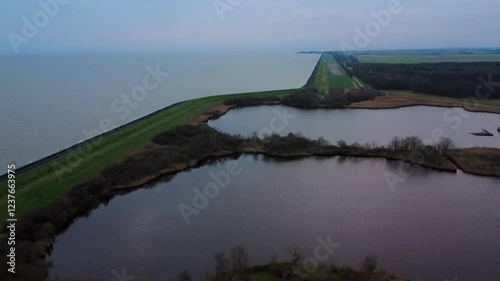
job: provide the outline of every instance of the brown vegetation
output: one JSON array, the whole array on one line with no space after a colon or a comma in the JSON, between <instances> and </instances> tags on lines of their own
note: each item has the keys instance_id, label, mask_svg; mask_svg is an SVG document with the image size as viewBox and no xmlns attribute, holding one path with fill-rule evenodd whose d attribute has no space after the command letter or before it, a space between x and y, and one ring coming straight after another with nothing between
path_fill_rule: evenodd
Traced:
<instances>
[{"instance_id":1,"label":"brown vegetation","mask_svg":"<svg viewBox=\"0 0 500 281\"><path fill-rule=\"evenodd\" d=\"M468 148L457 150L453 150L448 154L451 160L461 169L466 172L474 174L490 176L500 176L500 149L496 148L476 147L474 148Z\"/></svg>"},{"instance_id":2,"label":"brown vegetation","mask_svg":"<svg viewBox=\"0 0 500 281\"><path fill-rule=\"evenodd\" d=\"M498 106L481 104L468 104L463 101L439 99L432 96L426 95L419 96L415 95L387 95L379 96L371 100L353 103L348 107L355 109L387 109L414 106L426 106L449 107L461 107L468 111L475 112L483 112L500 114L500 107Z\"/></svg>"},{"instance_id":3,"label":"brown vegetation","mask_svg":"<svg viewBox=\"0 0 500 281\"><path fill-rule=\"evenodd\" d=\"M195 116L191 118L186 122L187 124L198 123L202 123L206 122L215 116L221 116L225 114L236 105L232 104L218 103L211 106L204 110L204 112Z\"/></svg>"}]
</instances>

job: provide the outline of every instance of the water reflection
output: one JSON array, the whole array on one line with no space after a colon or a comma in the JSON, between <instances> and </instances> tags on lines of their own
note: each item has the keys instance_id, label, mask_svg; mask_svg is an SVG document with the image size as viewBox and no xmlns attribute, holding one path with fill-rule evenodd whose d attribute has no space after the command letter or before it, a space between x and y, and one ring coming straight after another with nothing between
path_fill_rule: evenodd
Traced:
<instances>
[{"instance_id":1,"label":"water reflection","mask_svg":"<svg viewBox=\"0 0 500 281\"><path fill-rule=\"evenodd\" d=\"M55 262L51 273L63 276L86 276L107 278L111 269L126 267L131 274L147 277L151 280L168 280L187 267L197 279L213 266L213 253L226 250L241 244L248 250L253 264L269 262L273 254L277 252L280 259L286 259L284 248L297 243L309 254L315 248L317 238L330 236L342 246L332 255L336 263L358 267L363 257L369 253L379 254L381 265L401 276L415 279L442 280L450 276L460 276L460 280L496 280L499 274L500 252L496 246L500 229L500 180L496 178L479 177L461 173L447 173L416 167L414 174L391 191L383 174L397 171L399 162L372 158L328 157L311 157L295 160L258 155L243 155L222 160L207 160L210 164L158 180L153 188L143 189L115 198L107 205L96 209L90 217L77 220L68 230L57 238L51 258ZM241 167L241 173L231 178L230 183L187 226L178 208L180 203L190 204L193 199L193 189L200 189L212 180L209 173L222 171L229 162Z\"/></svg>"},{"instance_id":2,"label":"water reflection","mask_svg":"<svg viewBox=\"0 0 500 281\"><path fill-rule=\"evenodd\" d=\"M376 142L380 145L386 145L395 136L402 137L417 136L423 140L439 139L442 134L451 138L460 147L484 146L491 147L500 147L500 134L496 131L500 124L500 115L496 114L467 112L459 108L450 109L437 107L419 106L396 109L378 110L350 109L325 110L321 109L306 110L280 106L260 106L233 110L221 118L209 122L210 125L223 131L234 134L249 135L269 126L269 122L274 115L273 110L277 110L281 112L286 112L295 116L285 128L278 133L283 136L291 132L299 132L307 137L315 139L323 136L333 144L340 140L344 140L348 143L357 142L361 144ZM495 133L493 137L470 136L471 132L480 131L484 128ZM460 124L449 119L449 110L458 118L465 115L469 118L460 118Z\"/></svg>"}]
</instances>

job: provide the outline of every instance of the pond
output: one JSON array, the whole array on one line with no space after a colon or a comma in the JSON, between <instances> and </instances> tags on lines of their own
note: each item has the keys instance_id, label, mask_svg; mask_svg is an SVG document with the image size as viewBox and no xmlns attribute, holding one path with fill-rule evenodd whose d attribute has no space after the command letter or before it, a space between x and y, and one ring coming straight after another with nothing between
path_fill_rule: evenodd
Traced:
<instances>
[{"instance_id":1,"label":"pond","mask_svg":"<svg viewBox=\"0 0 500 281\"><path fill-rule=\"evenodd\" d=\"M213 253L241 245L248 251L251 264L269 263L274 253L281 260L287 259L285 248L298 244L308 257L318 245L318 239L338 243L329 257L329 261L358 268L366 254L377 254L381 265L397 275L415 280L441 281L447 279L496 281L500 275L500 250L498 246L500 227L500 179L475 176L462 173L448 173L416 167L414 173L392 188L386 180L387 173L397 173L401 162L371 159L337 157L327 158L313 157L285 161L262 156L242 155L183 172L170 179L113 199L110 203L95 210L90 216L78 219L67 231L57 237L50 260L54 262L51 275L91 277L112 280L114 270L155 281L175 279L182 270L188 269L194 280L200 280L207 269L214 273ZM203 193L206 186L220 186L210 192L210 196L194 204L193 200L198 191ZM180 203L193 208L198 212L187 216L180 212ZM342 114L358 114L342 110ZM241 110L231 114L242 114Z\"/></svg>"},{"instance_id":2,"label":"pond","mask_svg":"<svg viewBox=\"0 0 500 281\"><path fill-rule=\"evenodd\" d=\"M304 136L315 139L323 136L333 144L342 139L349 143L357 142L361 144L375 141L380 145L387 145L394 136L400 137L417 136L429 143L438 139L442 136L448 136L460 147L486 146L491 147L500 147L500 133L496 131L500 124L500 115L487 113L468 112L460 108L447 108L420 106L381 110L357 109L316 110L306 110L282 106L260 106L233 110L220 118L209 122L210 125L223 131L235 134L249 135L256 132L261 136L267 133L276 132L283 135L293 132L301 132ZM495 135L491 137L479 136L472 136L470 132L480 132L484 128Z\"/></svg>"}]
</instances>

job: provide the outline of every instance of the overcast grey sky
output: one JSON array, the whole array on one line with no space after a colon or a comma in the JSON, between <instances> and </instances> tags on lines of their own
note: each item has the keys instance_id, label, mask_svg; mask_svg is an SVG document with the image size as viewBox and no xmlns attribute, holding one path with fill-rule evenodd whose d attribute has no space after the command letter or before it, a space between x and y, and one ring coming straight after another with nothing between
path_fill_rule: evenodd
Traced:
<instances>
[{"instance_id":1,"label":"overcast grey sky","mask_svg":"<svg viewBox=\"0 0 500 281\"><path fill-rule=\"evenodd\" d=\"M356 27L363 31L371 21L375 21L373 13L388 9L389 2L400 2L399 13L391 13L391 21L372 33L367 44L363 44L362 48L375 49L450 47L500 47L500 1L496 0L350 0L138 0L42 0L36 1L0 0L1 35L0 52L13 53L16 49L21 53L55 51L145 51L193 50L286 49L292 50L311 49L338 49L343 42L355 47ZM52 3L45 10L40 3Z\"/></svg>"}]
</instances>

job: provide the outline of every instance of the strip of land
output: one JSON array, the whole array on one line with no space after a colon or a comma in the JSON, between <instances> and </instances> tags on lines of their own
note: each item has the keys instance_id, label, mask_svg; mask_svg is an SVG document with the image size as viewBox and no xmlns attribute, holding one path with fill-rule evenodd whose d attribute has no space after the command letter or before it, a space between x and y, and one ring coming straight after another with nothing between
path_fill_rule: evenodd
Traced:
<instances>
[{"instance_id":1,"label":"strip of land","mask_svg":"<svg viewBox=\"0 0 500 281\"><path fill-rule=\"evenodd\" d=\"M315 74L315 78L313 82L313 87L320 93L325 95L330 94L333 89L345 89L356 88L360 86L348 75L340 64L334 56L330 53L326 53L322 55L318 64L317 71Z\"/></svg>"},{"instance_id":2,"label":"strip of land","mask_svg":"<svg viewBox=\"0 0 500 281\"><path fill-rule=\"evenodd\" d=\"M298 88L289 90L275 91L208 97L187 101L143 119L139 122L125 127L97 140L88 141L73 149L61 154L53 159L17 176L17 197L18 201L17 212L19 216L48 204L68 192L72 187L98 175L104 168L121 161L128 155L142 149L146 146L151 144L150 140L154 136L177 125L195 122L210 118L210 111L226 111L233 108L224 103L235 98L258 98L258 102L252 105L263 104L262 98L286 97L301 91ZM476 100L477 104L472 105L470 101L445 97L414 93L406 91L387 91L385 95L364 101L352 103L348 108L376 109L385 109L419 105L449 107L462 107L467 110L479 112L500 113L500 100ZM0 217L5 218L6 214L6 204L7 188L0 190ZM313 102L306 108L332 108L345 106L326 106L322 104ZM317 81L317 75L321 75L321 60L317 66L310 81ZM270 102L275 104L283 102L279 99ZM285 105L301 107L293 102ZM6 186L5 179L0 185Z\"/></svg>"},{"instance_id":3,"label":"strip of land","mask_svg":"<svg viewBox=\"0 0 500 281\"><path fill-rule=\"evenodd\" d=\"M384 91L385 95L379 96L372 100L364 101L351 104L348 108L367 109L388 109L412 106L425 106L448 107L460 107L472 112L483 112L500 114L500 100L476 99L462 99L439 96L410 92L412 91Z\"/></svg>"},{"instance_id":4,"label":"strip of land","mask_svg":"<svg viewBox=\"0 0 500 281\"><path fill-rule=\"evenodd\" d=\"M16 207L16 213L19 217L30 211L35 210L50 203L68 192L72 187L98 175L103 169L122 160L128 155L148 144L152 137L171 128L185 123L210 107L229 99L240 97L255 97L278 96L294 93L297 89L214 96L196 99L184 102L136 123L96 140L84 142L79 146L60 155L54 159L17 175L16 180L16 198L18 203ZM6 217L7 203L7 181L3 180L0 184L4 188L0 189L0 216L3 222Z\"/></svg>"}]
</instances>

